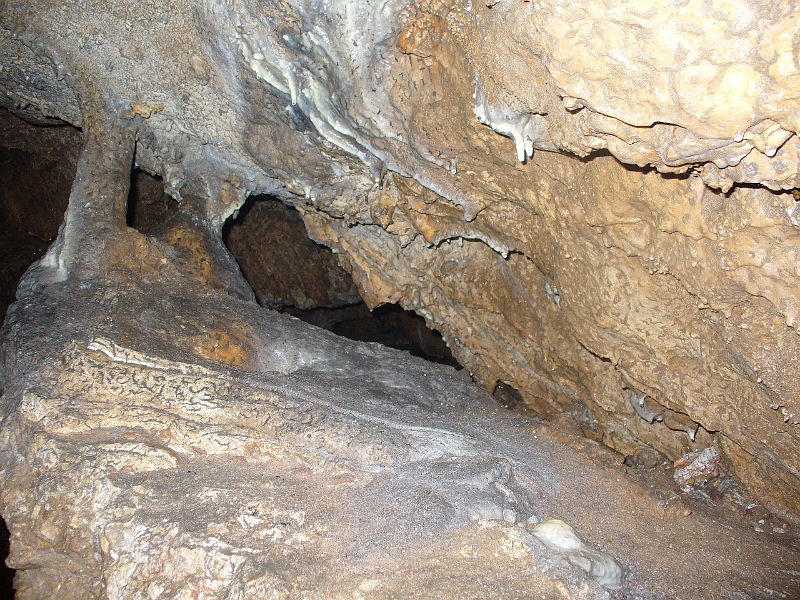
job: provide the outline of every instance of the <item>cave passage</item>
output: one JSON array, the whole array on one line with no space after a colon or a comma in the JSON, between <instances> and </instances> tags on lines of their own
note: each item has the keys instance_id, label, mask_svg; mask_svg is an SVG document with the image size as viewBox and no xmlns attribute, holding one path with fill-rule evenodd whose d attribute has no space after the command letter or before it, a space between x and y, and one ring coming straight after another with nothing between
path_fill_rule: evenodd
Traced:
<instances>
[{"instance_id":1,"label":"cave passage","mask_svg":"<svg viewBox=\"0 0 800 600\"><path fill-rule=\"evenodd\" d=\"M352 340L377 343L408 352L412 355L459 369L461 365L455 360L439 332L428 328L424 318L395 304L382 305L371 311L363 301L351 276L340 264L331 250L314 242L309 238L299 212L270 196L254 196L249 199L236 216L227 222L223 231L223 239L240 266L244 276L253 289L260 304L265 308L278 310Z\"/></svg>"},{"instance_id":2,"label":"cave passage","mask_svg":"<svg viewBox=\"0 0 800 600\"><path fill-rule=\"evenodd\" d=\"M294 316L303 321L352 340L376 343L401 350L429 361L461 368L439 333L428 328L425 318L391 303L370 310L363 300L355 282L334 252L310 239L299 212L277 198L256 195L223 228L223 240L230 252L222 251L228 261L221 266L226 273L235 273L237 264L262 307ZM69 196L71 182L75 175L75 163L80 133L72 128L39 127L26 132L28 146L22 146L10 136L0 137L0 248L4 253L1 287L2 299L12 302L17 280L33 261L40 257L57 234ZM664 455L646 446L623 457L603 449L606 471L597 471L595 484L573 483L583 491L603 488L614 479L607 471L618 473L616 483L621 489L630 483L656 488L649 503L657 504L669 521L705 511L731 509L756 532L772 534L779 541L794 535L787 525L749 498L732 476L715 474L708 480L700 478L696 483L689 478L680 491L688 496L685 501L679 499L676 484L669 472L671 461ZM340 339L306 353L313 358L314 350L324 356L320 363L343 361L344 379L354 385L345 402L356 402L366 394L374 394L377 401L371 405L390 412L410 400L402 395L411 389L415 398L419 387L435 380L440 382L425 392L425 400L452 392L458 403L475 391L474 380L463 371L457 377L453 371L414 361L411 366L382 349L360 345L358 352L381 354L382 363L347 363L338 353L342 347L353 348L352 344ZM508 524L517 522L518 516L532 512L526 501L517 503L514 489L516 475L506 467L506 458L487 467L488 476L474 471L488 455L498 454L501 448L495 447L464 459L464 471L453 476L454 493L449 502L472 515ZM604 434L584 403L575 402L560 416L538 409L525 410L532 405L511 383L500 381L494 388L493 398L506 409L516 409L523 417L534 415L550 421L555 437L562 436L585 453L580 460L600 454L599 444ZM191 202L183 207L166 193L161 179L134 167L130 174L131 185L127 201L126 224L158 241L162 225L178 219L191 212ZM208 351L202 356L215 360L236 357L235 333L241 319L212 331L217 337L207 346L182 345ZM206 319L209 330L214 327L214 308L199 301L194 310L165 310L167 322L186 317L188 326ZM0 599L13 596L14 570L3 565L0 569ZM529 452L532 465L544 453L534 451L538 437L534 435L511 453L514 459ZM384 363L394 367L384 387L372 387L375 374L364 369L380 370ZM490 481L490 491L501 500L474 496L472 481ZM9 557L9 531L0 518L0 561ZM516 418L521 415L502 415L502 418L482 421L487 431L503 427L506 417ZM406 429L424 437L442 432L426 424ZM46 133L53 137L54 132L72 140L53 145L52 140L36 141L38 133ZM380 429L379 443L364 445L363 456L370 456L384 441L386 430ZM408 506L423 505L420 499L432 493L427 487L422 495L409 496ZM362 441L347 432L343 448L355 447ZM233 301L231 305L266 314L251 303ZM444 438L431 448L449 447L458 436ZM639 409L645 408L646 395L631 395L631 402L637 401ZM332 416L353 413L351 406L343 403ZM498 429L490 438L505 441L509 431ZM227 295L217 294L217 301L224 304L238 294ZM525 421L525 427L542 427L542 419ZM17 534L13 513L4 509L4 513ZM303 332L295 320L283 319L294 324L286 331ZM219 414L236 417L237 410L222 409ZM81 303L75 312L83 312L94 299ZM450 462L435 465L436 469L454 469ZM408 449L398 445L391 460ZM704 457L702 453L691 459L690 468ZM330 376L326 368L320 368L317 377ZM409 384L405 379L415 372L419 378ZM383 423L387 420L381 416L366 422ZM255 398L254 405L259 410L264 398ZM385 495L393 500L396 490L388 490ZM543 428L537 430L543 438L550 434ZM228 335L225 347L220 341L222 334ZM173 245L158 250L170 254ZM243 366L240 362L228 360L230 366ZM130 312L142 316L146 311L138 309ZM303 336L286 335L290 342ZM155 355L171 358L171 351ZM283 357L276 351L275 365ZM129 230L130 238L143 239ZM285 374L282 368L266 369ZM523 487L518 487L519 497L523 499ZM20 566L19 574L25 575L26 567ZM219 245L219 238L214 230L213 238ZM472 477L463 483L464 473ZM579 498L580 492L566 495ZM330 406L322 405L321 414ZM549 297L555 293L546 288ZM322 386L325 391L336 388ZM121 261L128 256L120 253Z\"/></svg>"},{"instance_id":3,"label":"cave passage","mask_svg":"<svg viewBox=\"0 0 800 600\"><path fill-rule=\"evenodd\" d=\"M0 12L0 411L0 549L15 572L0 569L0 591L24 599L273 597L282 595L398 597L800 598L800 77L798 13L790 3L653 3L651 11L623 1L601 14L575 2L399 2L374 5L339 1L162 3L147 11L129 0L76 4L8 1Z\"/></svg>"},{"instance_id":4,"label":"cave passage","mask_svg":"<svg viewBox=\"0 0 800 600\"><path fill-rule=\"evenodd\" d=\"M260 303L266 308L276 309L350 339L383 344L431 361L461 368L438 332L427 328L424 318L397 305L384 305L371 312L361 298L349 274L341 268L331 250L310 241L297 211L270 197L258 196L250 199L236 217L226 224L224 235L249 282L255 289ZM4 321L7 309L14 301L17 284L27 269L43 256L58 233L68 202L82 137L80 130L67 126L38 126L26 123L5 109L0 109L0 275L0 321ZM127 203L126 225L148 235L178 211L180 204L164 192L163 180L135 167L131 173L131 186ZM15 571L4 564L9 552L10 533L0 517L0 600L14 597L13 582Z\"/></svg>"},{"instance_id":5,"label":"cave passage","mask_svg":"<svg viewBox=\"0 0 800 600\"><path fill-rule=\"evenodd\" d=\"M75 172L80 136L78 129L66 126L35 126L24 122L5 109L0 109L0 257L0 321L4 320L7 308L14 300L18 281L32 263L42 257L55 237L62 222Z\"/></svg>"},{"instance_id":6,"label":"cave passage","mask_svg":"<svg viewBox=\"0 0 800 600\"><path fill-rule=\"evenodd\" d=\"M431 361L461 369L439 332L427 328L424 318L397 305L385 305L370 311L364 303L352 278L339 264L333 252L309 239L299 212L270 196L253 196L226 224L222 235L262 307L281 311L350 339L383 344ZM2 108L0 139L0 253L5 257L0 263L0 318L4 319L7 308L14 300L17 283L29 266L42 257L57 234L67 205L81 142L80 130L67 126L36 126L25 122ZM162 179L135 167L132 171L126 218L127 225L147 235L178 211L180 204L165 192Z\"/></svg>"}]
</instances>

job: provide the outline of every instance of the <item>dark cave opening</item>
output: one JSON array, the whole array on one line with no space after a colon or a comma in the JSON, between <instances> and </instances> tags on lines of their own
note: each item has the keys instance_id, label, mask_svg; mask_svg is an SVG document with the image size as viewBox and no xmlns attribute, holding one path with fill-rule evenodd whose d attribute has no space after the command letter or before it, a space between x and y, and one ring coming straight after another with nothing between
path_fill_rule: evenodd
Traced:
<instances>
[{"instance_id":1,"label":"dark cave opening","mask_svg":"<svg viewBox=\"0 0 800 600\"><path fill-rule=\"evenodd\" d=\"M283 312L347 338L359 341L379 343L430 361L461 369L439 332L428 328L424 318L397 305L383 305L371 311L363 301L352 278L339 264L334 253L330 249L316 243L309 238L299 212L272 196L252 196L223 227L223 240L239 265L243 275L254 291L259 304L265 308ZM179 203L163 191L163 180L135 167L132 172L126 220L128 226L148 234L172 216L179 208Z\"/></svg>"},{"instance_id":2,"label":"dark cave opening","mask_svg":"<svg viewBox=\"0 0 800 600\"><path fill-rule=\"evenodd\" d=\"M0 319L4 318L7 308L15 299L15 291L19 280L31 264L43 256L57 232L57 224L54 230L42 226L31 227L28 219L22 211L18 197L34 197L26 181L17 181L19 172L26 169L35 169L37 161L34 156L21 151L0 146L0 254L4 257L0 264Z\"/></svg>"},{"instance_id":3,"label":"dark cave opening","mask_svg":"<svg viewBox=\"0 0 800 600\"><path fill-rule=\"evenodd\" d=\"M245 278L253 289L260 304L266 308L278 310L347 338L359 341L379 343L430 361L461 368L439 332L428 328L424 318L397 305L383 305L371 311L363 301L351 276L340 264L331 250L310 240L300 214L293 208L270 196L256 196L249 199L236 216L227 222L223 232L224 241L236 259Z\"/></svg>"},{"instance_id":4,"label":"dark cave opening","mask_svg":"<svg viewBox=\"0 0 800 600\"><path fill-rule=\"evenodd\" d=\"M5 562L8 557L10 548L10 533L4 519L0 516L0 600L10 599L14 597L13 579L16 571L8 567Z\"/></svg>"},{"instance_id":5,"label":"dark cave opening","mask_svg":"<svg viewBox=\"0 0 800 600\"><path fill-rule=\"evenodd\" d=\"M428 328L423 317L394 305L384 305L370 311L362 299L350 275L341 267L332 251L310 240L298 212L274 198L254 197L246 204L235 219L230 219L224 230L224 239L264 307L279 310L348 338L361 341L380 343L431 361L461 369L439 332ZM42 257L58 233L68 203L82 141L81 130L67 126L38 126L25 123L5 109L0 109L0 255L0 322L5 320L7 308L15 299L18 281L31 264ZM177 212L180 204L164 192L162 179L136 168L132 172L126 224L146 234ZM9 552L10 532L0 516L0 600L14 597L13 582L15 571L4 564ZM275 257L273 249L280 246L284 253ZM280 286L274 289L264 282L278 282ZM254 231L244 235L249 227ZM259 223L266 214L269 218Z\"/></svg>"},{"instance_id":6,"label":"dark cave opening","mask_svg":"<svg viewBox=\"0 0 800 600\"><path fill-rule=\"evenodd\" d=\"M154 228L163 223L179 209L179 203L165 192L162 178L152 175L136 167L132 169L130 180L130 188L127 205L126 223L128 227L134 228L145 234L150 233Z\"/></svg>"},{"instance_id":7,"label":"dark cave opening","mask_svg":"<svg viewBox=\"0 0 800 600\"><path fill-rule=\"evenodd\" d=\"M299 213L275 198L254 195L224 227L223 238L263 307L282 311L351 339L379 343L408 352L413 355L460 369L440 333L427 327L424 318L397 305L385 305L370 311L363 301L350 275L339 264L333 252L309 239ZM4 257L0 264L0 319L4 319L7 308L14 301L17 283L31 264L42 257L57 234L66 209L82 143L82 133L75 127L31 125L3 108L0 117L0 254ZM126 218L127 225L147 234L163 223L178 210L180 204L165 192L162 179L138 168L133 168Z\"/></svg>"},{"instance_id":8,"label":"dark cave opening","mask_svg":"<svg viewBox=\"0 0 800 600\"><path fill-rule=\"evenodd\" d=\"M436 363L445 364L459 370L463 367L456 361L439 332L427 328L424 318L395 304L388 304L380 306L371 311L363 301L353 305L336 309L323 308L304 310L288 307L282 311L297 317L304 321L329 330L336 334L353 340L379 343L385 346L406 351L413 355Z\"/></svg>"},{"instance_id":9,"label":"dark cave opening","mask_svg":"<svg viewBox=\"0 0 800 600\"><path fill-rule=\"evenodd\" d=\"M50 244L55 238L62 223L77 165L77 158L82 139L79 129L64 125L32 125L5 109L0 107L0 258L0 320L4 320L7 308L14 300L18 281L31 264L43 256Z\"/></svg>"}]
</instances>

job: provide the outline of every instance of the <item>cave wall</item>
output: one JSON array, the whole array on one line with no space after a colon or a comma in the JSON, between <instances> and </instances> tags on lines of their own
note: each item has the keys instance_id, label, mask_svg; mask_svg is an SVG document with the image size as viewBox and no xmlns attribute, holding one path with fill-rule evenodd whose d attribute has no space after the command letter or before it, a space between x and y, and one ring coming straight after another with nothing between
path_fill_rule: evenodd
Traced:
<instances>
[{"instance_id":1,"label":"cave wall","mask_svg":"<svg viewBox=\"0 0 800 600\"><path fill-rule=\"evenodd\" d=\"M0 13L0 104L83 127L87 143L112 120L126 121L136 144L135 165L164 179L165 189L191 213L218 230L251 193L271 193L298 208L313 239L334 249L371 306L394 301L418 312L440 331L461 363L490 390L498 380L518 389L525 400L547 416L578 400L586 404L598 425L590 434L626 453L646 443L675 459L690 448L718 444L732 472L776 511L796 520L800 512L800 362L798 358L798 181L800 62L797 57L800 12L789 2L679 3L555 2L266 2L181 2L154 6L118 0L81 6L45 2L7 3ZM50 258L66 266L80 234L66 227Z\"/></svg>"}]
</instances>

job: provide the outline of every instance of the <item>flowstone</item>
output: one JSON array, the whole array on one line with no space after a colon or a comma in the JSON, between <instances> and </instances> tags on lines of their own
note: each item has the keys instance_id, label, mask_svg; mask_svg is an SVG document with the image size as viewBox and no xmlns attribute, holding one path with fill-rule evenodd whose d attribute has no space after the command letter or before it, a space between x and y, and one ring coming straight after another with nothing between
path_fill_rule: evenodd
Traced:
<instances>
[{"instance_id":1,"label":"flowstone","mask_svg":"<svg viewBox=\"0 0 800 600\"><path fill-rule=\"evenodd\" d=\"M603 589L577 571L554 568L555 576L541 569L548 564L540 546L516 522L532 517L540 490L529 469L497 444L519 426L458 372L374 345L350 342L286 316L226 297L196 298L166 294L162 287L117 286L54 284L33 304L18 303L10 316L4 349L11 376L23 363L26 374L4 395L3 512L14 534L12 562L17 569L18 598L167 598L278 597L313 591L325 597L359 589L383 596L397 586L396 572L423 568L426 553L441 554L445 568L462 573L480 552L501 552L504 566L460 582L467 594L480 594L490 580L523 594L526 589L556 590L564 584L583 598L607 598ZM213 360L202 358L211 340L237 339ZM165 327L162 339L137 336L136 323ZM450 555L471 542L475 556ZM188 332L186 315L206 316ZM239 367L250 356L257 371ZM482 427L496 418L499 430Z\"/></svg>"},{"instance_id":2,"label":"flowstone","mask_svg":"<svg viewBox=\"0 0 800 600\"><path fill-rule=\"evenodd\" d=\"M516 389L527 406L547 417L579 401L589 408L596 438L627 456L648 446L673 459L715 444L727 468L757 501L782 519L800 525L800 276L797 271L800 243L800 140L800 65L797 48L800 14L790 0L700 2L537 1L533 2L280 0L181 0L145 8L133 0L87 0L80 5L31 0L6 2L0 9L0 104L37 123L65 121L89 131L109 115L138 122L134 148L127 149L137 168L161 177L167 192L179 202L205 202L192 217L217 229L251 193L273 195L298 209L312 239L331 248L371 308L388 302L416 312L441 333L455 357L490 392L499 384ZM203 271L202 260L196 270L217 286L240 284ZM631 394L647 396L644 417L630 402ZM137 256L137 245L121 251L121 257Z\"/></svg>"},{"instance_id":3,"label":"flowstone","mask_svg":"<svg viewBox=\"0 0 800 600\"><path fill-rule=\"evenodd\" d=\"M800 276L798 103L797 12L790 2L683 3L553 2L318 2L314 0L184 0L149 6L129 0L90 0L79 4L7 1L0 11L0 104L39 124L64 121L81 128L84 140L64 224L45 257L24 276L2 332L1 507L12 534L11 554L20 598L228 598L369 596L719 598L797 596L797 552L734 526L728 527L632 481L614 453L580 437L561 439L530 419L498 409L486 393L500 383L545 417L583 405L591 438L632 456L649 446L674 460L711 446L756 501L785 520L800 524ZM332 248L370 306L395 302L426 317L483 390L446 367L434 367L397 352L346 341L261 308L222 242L222 226L250 194L271 194L298 209L311 238ZM132 166L158 176L181 208L147 235L125 227ZM587 546L583 559L543 546L529 530L542 519L564 521ZM618 590L606 590L579 568L606 554L625 571Z\"/></svg>"}]
</instances>

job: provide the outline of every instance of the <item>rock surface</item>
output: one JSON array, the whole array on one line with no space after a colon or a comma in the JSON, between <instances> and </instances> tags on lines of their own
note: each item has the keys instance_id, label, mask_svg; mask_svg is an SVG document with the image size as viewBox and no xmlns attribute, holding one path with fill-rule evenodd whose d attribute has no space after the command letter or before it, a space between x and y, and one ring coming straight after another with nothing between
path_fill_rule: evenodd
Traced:
<instances>
[{"instance_id":1,"label":"rock surface","mask_svg":"<svg viewBox=\"0 0 800 600\"><path fill-rule=\"evenodd\" d=\"M12 532L11 556L18 599L166 598L427 597L549 597L594 598L734 597L753 590L789 595L799 588L793 551L701 515L684 518L682 503L672 504L627 476L609 450L569 447L530 418L506 411L460 372L373 344L353 342L197 283L193 271L173 275L171 286L76 278L22 295L11 310L3 331L4 392L0 460L3 514ZM583 538L580 547L549 537L541 543L533 526L549 516L568 521ZM703 556L693 562L667 546ZM583 571L616 590L612 594ZM29 274L22 290L34 290Z\"/></svg>"},{"instance_id":2,"label":"rock surface","mask_svg":"<svg viewBox=\"0 0 800 600\"><path fill-rule=\"evenodd\" d=\"M74 5L43 2L5 3L0 14L0 102L35 119L57 118L82 127L87 141L62 235L21 292L29 297L76 275L158 284L183 271L212 291L253 298L217 238L221 225L251 193L272 193L297 207L314 239L340 252L369 305L399 301L442 331L455 356L490 390L498 380L510 386L543 415L578 401L587 404L603 442L627 454L646 444L676 460L691 450L717 445L727 468L761 501L785 518L800 522L800 304L798 176L800 67L796 53L800 14L791 3L721 2L708 11L706 3L528 2L247 2L144 4L115 0ZM123 236L127 180L132 164L162 177L167 190L186 207L153 251L145 237ZM237 350L236 334L198 345L207 354L245 363L253 357Z\"/></svg>"}]
</instances>

